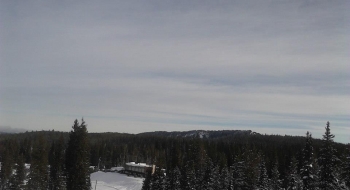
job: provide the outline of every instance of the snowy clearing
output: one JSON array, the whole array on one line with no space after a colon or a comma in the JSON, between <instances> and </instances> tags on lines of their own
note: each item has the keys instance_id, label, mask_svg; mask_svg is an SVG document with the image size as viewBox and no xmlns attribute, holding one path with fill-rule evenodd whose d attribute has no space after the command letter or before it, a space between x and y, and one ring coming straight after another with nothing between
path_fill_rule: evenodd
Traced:
<instances>
[{"instance_id":1,"label":"snowy clearing","mask_svg":"<svg viewBox=\"0 0 350 190\"><path fill-rule=\"evenodd\" d=\"M99 171L91 174L90 179L91 177L91 185L93 190L95 190L95 184L96 186L96 190L141 190L142 186L143 178L128 177L127 175L111 172L103 172ZM96 179L97 181L97 186L96 183Z\"/></svg>"}]
</instances>

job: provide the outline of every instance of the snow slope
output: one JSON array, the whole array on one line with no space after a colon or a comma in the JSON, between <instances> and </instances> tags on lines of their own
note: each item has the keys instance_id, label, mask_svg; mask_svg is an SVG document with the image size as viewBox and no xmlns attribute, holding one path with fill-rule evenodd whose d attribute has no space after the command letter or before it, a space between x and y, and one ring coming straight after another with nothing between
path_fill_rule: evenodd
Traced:
<instances>
[{"instance_id":1,"label":"snow slope","mask_svg":"<svg viewBox=\"0 0 350 190\"><path fill-rule=\"evenodd\" d=\"M127 175L111 172L103 172L99 171L91 174L90 179L91 177L91 185L93 190L95 190L96 179L97 181L96 190L141 190L143 181L144 178L142 178L128 177Z\"/></svg>"}]
</instances>

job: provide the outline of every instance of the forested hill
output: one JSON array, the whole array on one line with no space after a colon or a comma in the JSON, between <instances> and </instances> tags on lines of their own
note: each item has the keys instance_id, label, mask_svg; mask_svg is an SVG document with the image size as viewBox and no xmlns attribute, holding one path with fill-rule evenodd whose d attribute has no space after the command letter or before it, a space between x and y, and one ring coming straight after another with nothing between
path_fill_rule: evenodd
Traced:
<instances>
[{"instance_id":1,"label":"forested hill","mask_svg":"<svg viewBox=\"0 0 350 190\"><path fill-rule=\"evenodd\" d=\"M287 187L287 178L290 174L292 163L294 163L297 171L301 171L304 163L305 151L306 142L312 142L311 155L310 159L315 163L322 164L322 150L325 144L324 139L314 138L309 134L305 137L296 136L264 135L253 132L249 130L245 131L236 130L222 131L208 131L201 130L197 131L173 132L152 132L137 134L115 133L87 133L89 145L89 164L93 166L99 166L100 169L107 169L116 166L121 166L125 163L131 161L151 164L155 164L161 168L167 168L170 172L177 168L181 170L192 169L186 172L200 171L203 172L204 166L216 166L222 170L226 168L229 171L238 164L243 162L247 163L246 173L250 175L249 179L257 179L259 164L263 161L271 178L273 169L276 166L280 174L279 178L284 180L284 187ZM10 167L15 167L15 163L19 161L21 157L25 163L32 163L34 158L32 150L39 146L44 149L46 153L43 156L51 162L53 158L56 147L67 147L69 138L69 132L47 131L34 131L25 133L11 134L0 134L0 155L2 155L0 162L8 162ZM348 152L346 149L348 145L332 142L330 147L334 148L333 155L340 159L336 169L340 171L342 167L342 163L346 161ZM258 181L253 181L248 183L256 185ZM39 143L37 139L43 139Z\"/></svg>"},{"instance_id":2,"label":"forested hill","mask_svg":"<svg viewBox=\"0 0 350 190\"><path fill-rule=\"evenodd\" d=\"M243 136L253 135L257 135L258 133L253 132L250 130L221 130L217 131L207 130L193 130L189 131L173 131L171 132L163 131L147 132L138 134L141 135L149 135L163 137L174 137L193 138L214 139Z\"/></svg>"}]
</instances>

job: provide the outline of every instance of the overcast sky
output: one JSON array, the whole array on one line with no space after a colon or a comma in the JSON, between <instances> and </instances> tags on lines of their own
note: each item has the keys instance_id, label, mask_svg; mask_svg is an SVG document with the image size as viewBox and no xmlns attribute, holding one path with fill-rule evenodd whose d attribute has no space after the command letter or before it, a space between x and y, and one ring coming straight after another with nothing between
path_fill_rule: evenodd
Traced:
<instances>
[{"instance_id":1,"label":"overcast sky","mask_svg":"<svg viewBox=\"0 0 350 190\"><path fill-rule=\"evenodd\" d=\"M321 138L327 121L331 122L331 131L339 142L350 142L350 10L350 0L323 0L209 1L198 0L120 1L38 1L0 0L0 126L33 130L52 130L69 131L75 119L84 117L90 132L119 132L136 133L148 131L178 131L198 129L220 130L225 129L253 130L257 133L299 135L303 136L309 130L315 138Z\"/></svg>"}]
</instances>

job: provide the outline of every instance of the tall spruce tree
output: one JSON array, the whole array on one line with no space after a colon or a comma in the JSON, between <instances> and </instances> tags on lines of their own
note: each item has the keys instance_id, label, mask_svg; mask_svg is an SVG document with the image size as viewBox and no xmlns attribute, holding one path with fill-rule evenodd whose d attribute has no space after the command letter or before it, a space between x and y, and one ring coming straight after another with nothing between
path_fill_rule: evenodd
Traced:
<instances>
[{"instance_id":1,"label":"tall spruce tree","mask_svg":"<svg viewBox=\"0 0 350 190\"><path fill-rule=\"evenodd\" d=\"M261 159L259 166L259 176L257 186L259 190L266 190L270 189L269 180L267 173L266 167L264 159Z\"/></svg>"},{"instance_id":2,"label":"tall spruce tree","mask_svg":"<svg viewBox=\"0 0 350 190\"><path fill-rule=\"evenodd\" d=\"M47 190L48 188L48 181L49 183L48 174L48 154L46 140L43 136L40 136L36 141L33 147L32 157L31 161L30 172L28 179L27 188L29 190Z\"/></svg>"},{"instance_id":3,"label":"tall spruce tree","mask_svg":"<svg viewBox=\"0 0 350 190\"><path fill-rule=\"evenodd\" d=\"M220 174L220 189L227 190L231 189L230 188L230 186L232 182L232 174L231 176L229 169L228 171L228 167L223 167Z\"/></svg>"},{"instance_id":4,"label":"tall spruce tree","mask_svg":"<svg viewBox=\"0 0 350 190\"><path fill-rule=\"evenodd\" d=\"M322 147L320 151L319 164L320 168L319 175L319 188L322 190L340 189L340 186L336 177L335 173L336 167L336 163L339 159L335 156L336 151L333 146L334 142L333 137L334 139L334 135L330 133L330 124L328 121L325 127L326 131L322 139Z\"/></svg>"},{"instance_id":5,"label":"tall spruce tree","mask_svg":"<svg viewBox=\"0 0 350 190\"><path fill-rule=\"evenodd\" d=\"M314 189L314 180L313 157L313 153L312 138L311 133L307 132L306 135L306 142L304 148L302 152L303 155L302 166L300 173L303 183L303 190L310 190Z\"/></svg>"},{"instance_id":6,"label":"tall spruce tree","mask_svg":"<svg viewBox=\"0 0 350 190\"><path fill-rule=\"evenodd\" d=\"M271 190L280 190L281 188L280 174L278 168L278 162L276 161L272 169L271 174Z\"/></svg>"},{"instance_id":7,"label":"tall spruce tree","mask_svg":"<svg viewBox=\"0 0 350 190\"><path fill-rule=\"evenodd\" d=\"M9 180L12 174L12 172L14 165L13 158L11 154L11 149L9 146L9 144L7 144L4 152L1 156L1 168L0 175L1 189L3 190L9 188Z\"/></svg>"},{"instance_id":8,"label":"tall spruce tree","mask_svg":"<svg viewBox=\"0 0 350 190\"><path fill-rule=\"evenodd\" d=\"M298 163L295 157L293 157L290 166L289 171L288 182L287 190L300 190L302 187L302 180L301 180L297 170L297 163Z\"/></svg>"},{"instance_id":9,"label":"tall spruce tree","mask_svg":"<svg viewBox=\"0 0 350 190\"><path fill-rule=\"evenodd\" d=\"M169 190L180 190L181 188L181 183L180 185L181 177L181 173L178 167L176 166L175 168L171 170L167 170L166 177L166 189Z\"/></svg>"},{"instance_id":10,"label":"tall spruce tree","mask_svg":"<svg viewBox=\"0 0 350 190\"><path fill-rule=\"evenodd\" d=\"M151 190L151 186L150 188L151 183L152 173L151 171L147 171L145 178L143 181L142 189L140 190Z\"/></svg>"},{"instance_id":11,"label":"tall spruce tree","mask_svg":"<svg viewBox=\"0 0 350 190\"><path fill-rule=\"evenodd\" d=\"M9 189L10 186L12 182L12 180L10 181L11 178L13 178L13 170L15 167L16 161L19 153L18 150L19 150L18 145L18 141L14 139L10 139L5 141L4 144L5 149L2 155L0 155L1 159L1 163L0 180L0 185L1 189Z\"/></svg>"},{"instance_id":12,"label":"tall spruce tree","mask_svg":"<svg viewBox=\"0 0 350 190\"><path fill-rule=\"evenodd\" d=\"M69 136L68 146L66 152L66 156L65 163L67 175L67 190L91 190L91 185L89 169L90 161L89 163L90 154L87 128L83 119L80 126L78 120L75 120L70 133Z\"/></svg>"},{"instance_id":13,"label":"tall spruce tree","mask_svg":"<svg viewBox=\"0 0 350 190\"><path fill-rule=\"evenodd\" d=\"M52 144L50 152L50 161L49 159L50 165L50 190L65 190L66 188L66 179L64 171L64 154L65 148L63 135L62 134L57 142L52 142Z\"/></svg>"},{"instance_id":14,"label":"tall spruce tree","mask_svg":"<svg viewBox=\"0 0 350 190\"><path fill-rule=\"evenodd\" d=\"M236 162L231 166L232 176L232 188L236 190L237 189L245 189L247 185L246 183L246 179L247 177L245 174L246 166L244 161L236 159Z\"/></svg>"},{"instance_id":15,"label":"tall spruce tree","mask_svg":"<svg viewBox=\"0 0 350 190\"><path fill-rule=\"evenodd\" d=\"M161 190L165 189L164 175L160 169L156 169L155 173L153 174L151 178L151 182L150 189L153 190Z\"/></svg>"},{"instance_id":16,"label":"tall spruce tree","mask_svg":"<svg viewBox=\"0 0 350 190\"><path fill-rule=\"evenodd\" d=\"M13 190L23 190L24 188L24 182L26 173L25 172L25 167L24 158L23 154L20 154L17 159L17 163L15 167L15 172L13 176L11 177L10 181L10 189Z\"/></svg>"},{"instance_id":17,"label":"tall spruce tree","mask_svg":"<svg viewBox=\"0 0 350 190\"><path fill-rule=\"evenodd\" d=\"M349 143L349 147L346 154L344 156L344 161L342 165L341 176L342 181L343 181L348 188L349 190L350 188L350 145Z\"/></svg>"}]
</instances>

